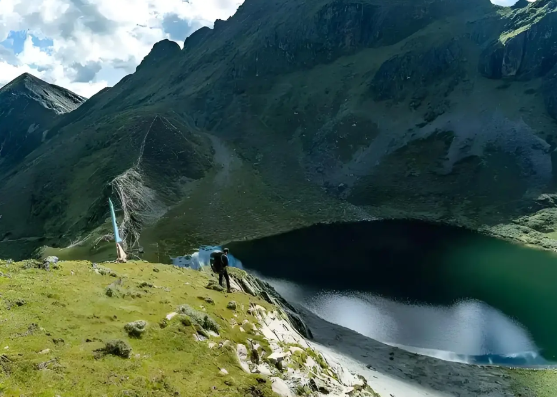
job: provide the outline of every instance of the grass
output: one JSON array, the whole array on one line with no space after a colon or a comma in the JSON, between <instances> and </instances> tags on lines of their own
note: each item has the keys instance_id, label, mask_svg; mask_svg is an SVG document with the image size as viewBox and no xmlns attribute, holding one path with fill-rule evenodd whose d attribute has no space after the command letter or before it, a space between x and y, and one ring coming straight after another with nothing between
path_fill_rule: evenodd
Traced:
<instances>
[{"instance_id":1,"label":"grass","mask_svg":"<svg viewBox=\"0 0 557 397\"><path fill-rule=\"evenodd\" d=\"M180 305L187 304L198 313L203 313L218 325L219 337L210 337L215 342L230 340L233 347L237 342L246 344L247 337L256 340L266 349L267 345L262 337L242 332L230 325L232 318L239 323L246 319L253 323L254 318L246 313L250 302L269 307L266 302L242 293L227 294L205 289L211 275L202 272L140 262L132 262L125 264L108 264L118 277L96 274L89 262L68 261L62 262L61 269L48 272L38 269L23 269L23 263L0 263L0 270L11 278L0 276L0 396L118 396L204 396L208 395L239 396L271 396L270 382L259 383L256 375L246 374L238 364L233 349L219 348L209 349L207 341L197 342L193 336L196 332L194 325L178 316L163 327L159 325L168 313L176 311ZM126 359L110 355L100 357L95 352L113 340L121 340L132 346L131 358ZM142 319L148 322L146 332L139 337L129 337L124 328L126 323ZM107 297L105 288L121 279L123 283L117 287L123 294L118 297ZM230 300L235 300L239 306L235 312L225 308ZM215 303L210 305L198 297L210 297ZM229 374L222 375L219 368L225 368Z\"/></svg>"},{"instance_id":2,"label":"grass","mask_svg":"<svg viewBox=\"0 0 557 397\"><path fill-rule=\"evenodd\" d=\"M512 380L512 385L513 391L517 397L527 397L531 396L540 397L553 397L556 395L557 387L557 370L536 370L515 369L511 370L508 370Z\"/></svg>"}]
</instances>

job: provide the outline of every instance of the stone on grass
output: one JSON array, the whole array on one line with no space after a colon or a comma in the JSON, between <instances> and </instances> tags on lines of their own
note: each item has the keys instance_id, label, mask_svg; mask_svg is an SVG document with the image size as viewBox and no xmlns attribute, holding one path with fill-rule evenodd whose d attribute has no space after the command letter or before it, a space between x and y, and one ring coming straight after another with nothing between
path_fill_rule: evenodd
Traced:
<instances>
[{"instance_id":1,"label":"stone on grass","mask_svg":"<svg viewBox=\"0 0 557 397\"><path fill-rule=\"evenodd\" d=\"M179 315L179 319L182 325L187 326L191 326L192 324L193 323L191 318L187 315L183 314L184 315Z\"/></svg>"},{"instance_id":2,"label":"stone on grass","mask_svg":"<svg viewBox=\"0 0 557 397\"><path fill-rule=\"evenodd\" d=\"M221 373L224 375L228 375L228 372L225 368L221 368L220 370L220 374Z\"/></svg>"},{"instance_id":3,"label":"stone on grass","mask_svg":"<svg viewBox=\"0 0 557 397\"><path fill-rule=\"evenodd\" d=\"M246 346L242 344L237 344L236 351L237 357L240 364L240 365L245 372L250 373L250 370L248 360L248 351Z\"/></svg>"},{"instance_id":4,"label":"stone on grass","mask_svg":"<svg viewBox=\"0 0 557 397\"><path fill-rule=\"evenodd\" d=\"M208 284L205 288L212 290L214 290L220 292L224 291L224 288L215 281L214 280L210 280Z\"/></svg>"},{"instance_id":5,"label":"stone on grass","mask_svg":"<svg viewBox=\"0 0 557 397\"><path fill-rule=\"evenodd\" d=\"M143 320L136 320L138 321L131 322L126 324L124 328L125 330L130 336L138 338L142 336L142 335L146 330L147 322Z\"/></svg>"},{"instance_id":6,"label":"stone on grass","mask_svg":"<svg viewBox=\"0 0 557 397\"><path fill-rule=\"evenodd\" d=\"M111 269L107 267L100 266L93 262L92 267L96 273L105 276L103 275L108 275L112 277L117 277L117 274Z\"/></svg>"},{"instance_id":7,"label":"stone on grass","mask_svg":"<svg viewBox=\"0 0 557 397\"><path fill-rule=\"evenodd\" d=\"M166 318L165 316L166 320L170 320L177 315L179 314L177 312L173 312L168 314L167 314Z\"/></svg>"},{"instance_id":8,"label":"stone on grass","mask_svg":"<svg viewBox=\"0 0 557 397\"><path fill-rule=\"evenodd\" d=\"M105 347L95 351L103 355L113 355L124 358L130 358L132 352L132 348L129 344L122 340L113 340L106 343Z\"/></svg>"},{"instance_id":9,"label":"stone on grass","mask_svg":"<svg viewBox=\"0 0 557 397\"><path fill-rule=\"evenodd\" d=\"M281 397L294 397L285 381L280 378L276 377L271 377L272 387L272 391Z\"/></svg>"},{"instance_id":10,"label":"stone on grass","mask_svg":"<svg viewBox=\"0 0 557 397\"><path fill-rule=\"evenodd\" d=\"M55 256L47 256L43 261L42 268L46 270L50 270L50 268L55 269L59 269L59 258Z\"/></svg>"},{"instance_id":11,"label":"stone on grass","mask_svg":"<svg viewBox=\"0 0 557 397\"><path fill-rule=\"evenodd\" d=\"M237 303L235 301L231 301L227 304L227 308L231 310L236 310L237 308Z\"/></svg>"},{"instance_id":12,"label":"stone on grass","mask_svg":"<svg viewBox=\"0 0 557 397\"><path fill-rule=\"evenodd\" d=\"M219 327L215 320L205 313L196 310L186 304L182 304L184 305L179 306L177 310L178 313L189 316L193 324L197 324L201 326L204 330L211 331L218 333L219 331Z\"/></svg>"}]
</instances>

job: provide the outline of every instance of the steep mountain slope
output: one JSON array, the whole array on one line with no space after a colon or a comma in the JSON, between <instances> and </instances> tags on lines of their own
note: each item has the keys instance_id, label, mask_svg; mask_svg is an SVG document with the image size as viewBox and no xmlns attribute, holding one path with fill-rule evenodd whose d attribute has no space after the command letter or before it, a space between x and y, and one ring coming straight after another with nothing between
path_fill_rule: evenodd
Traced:
<instances>
[{"instance_id":1,"label":"steep mountain slope","mask_svg":"<svg viewBox=\"0 0 557 397\"><path fill-rule=\"evenodd\" d=\"M63 118L47 135L53 137L2 179L0 213L4 213L0 233L11 232L10 240L45 235L47 244L64 244L102 224L107 215L105 200L109 194L122 195L111 181L133 168L143 180L125 185L148 198L132 209L135 227L142 226L145 249L160 260L197 244L259 236L317 222L393 217L424 218L459 224L550 248L557 246L552 238L556 223L553 153L556 140L556 62L557 35L552 28L557 11L557 0L541 0L510 9L493 6L489 1L429 0L365 1L325 0L268 2L247 0L228 21L216 21L214 29L202 28L187 39L182 50L170 40L158 43L134 73Z\"/></svg>"},{"instance_id":2,"label":"steep mountain slope","mask_svg":"<svg viewBox=\"0 0 557 397\"><path fill-rule=\"evenodd\" d=\"M0 166L5 168L20 160L33 150L38 147L45 138L48 126L52 124L60 115L70 112L80 106L86 99L68 90L45 82L29 74L25 73L0 89Z\"/></svg>"}]
</instances>

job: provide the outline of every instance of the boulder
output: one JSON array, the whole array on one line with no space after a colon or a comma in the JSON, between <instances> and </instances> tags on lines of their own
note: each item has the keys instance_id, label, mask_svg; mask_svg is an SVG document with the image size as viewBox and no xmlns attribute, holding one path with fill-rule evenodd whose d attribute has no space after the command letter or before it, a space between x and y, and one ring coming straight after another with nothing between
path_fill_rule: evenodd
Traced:
<instances>
[{"instance_id":1,"label":"boulder","mask_svg":"<svg viewBox=\"0 0 557 397\"><path fill-rule=\"evenodd\" d=\"M224 288L217 283L216 281L212 280L211 279L206 287L207 289L214 290L220 292L224 291Z\"/></svg>"},{"instance_id":2,"label":"boulder","mask_svg":"<svg viewBox=\"0 0 557 397\"><path fill-rule=\"evenodd\" d=\"M132 337L136 337L137 338L141 337L144 332L146 331L147 323L146 321L142 320L138 320L126 324L124 327L125 331Z\"/></svg>"},{"instance_id":3,"label":"boulder","mask_svg":"<svg viewBox=\"0 0 557 397\"><path fill-rule=\"evenodd\" d=\"M246 346L242 344L237 344L236 351L237 357L240 364L240 365L244 371L250 373L250 370L248 360L248 350Z\"/></svg>"},{"instance_id":4,"label":"boulder","mask_svg":"<svg viewBox=\"0 0 557 397\"><path fill-rule=\"evenodd\" d=\"M111 340L113 341L108 341L104 347L100 349L96 350L96 352L102 355L113 355L124 358L130 358L132 352L132 348L129 344L122 340Z\"/></svg>"},{"instance_id":5,"label":"boulder","mask_svg":"<svg viewBox=\"0 0 557 397\"><path fill-rule=\"evenodd\" d=\"M272 387L272 391L281 397L294 397L288 386L285 381L280 378L276 377L271 377Z\"/></svg>"}]
</instances>

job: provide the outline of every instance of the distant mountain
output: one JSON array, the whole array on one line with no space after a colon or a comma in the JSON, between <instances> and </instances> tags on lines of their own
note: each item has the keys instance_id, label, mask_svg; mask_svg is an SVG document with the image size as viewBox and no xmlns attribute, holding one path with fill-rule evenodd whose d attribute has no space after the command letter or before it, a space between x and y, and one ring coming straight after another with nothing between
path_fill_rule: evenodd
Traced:
<instances>
[{"instance_id":1,"label":"distant mountain","mask_svg":"<svg viewBox=\"0 0 557 397\"><path fill-rule=\"evenodd\" d=\"M528 243L557 248L551 234L557 229L557 107L557 0L541 0L515 8L498 7L485 0L285 0L273 2L246 0L230 20L216 22L213 29L202 28L186 39L183 49L169 40L159 41L133 74L95 96L50 126L47 142L28 155L26 161L0 173L0 236L13 240L43 237L41 244L66 245L78 236L84 237L106 223L108 195L125 203L121 213L131 234L141 231L141 244L161 260L199 245L263 236L319 222L388 218L426 219L462 225ZM24 103L14 108L19 121L26 120ZM35 129L33 120L20 124L24 132Z\"/></svg>"},{"instance_id":2,"label":"distant mountain","mask_svg":"<svg viewBox=\"0 0 557 397\"><path fill-rule=\"evenodd\" d=\"M5 162L16 162L20 160L37 147L44 139L48 131L48 127L61 115L73 111L87 99L70 91L55 85L49 84L27 73L24 73L0 89L0 167L6 166Z\"/></svg>"}]
</instances>

